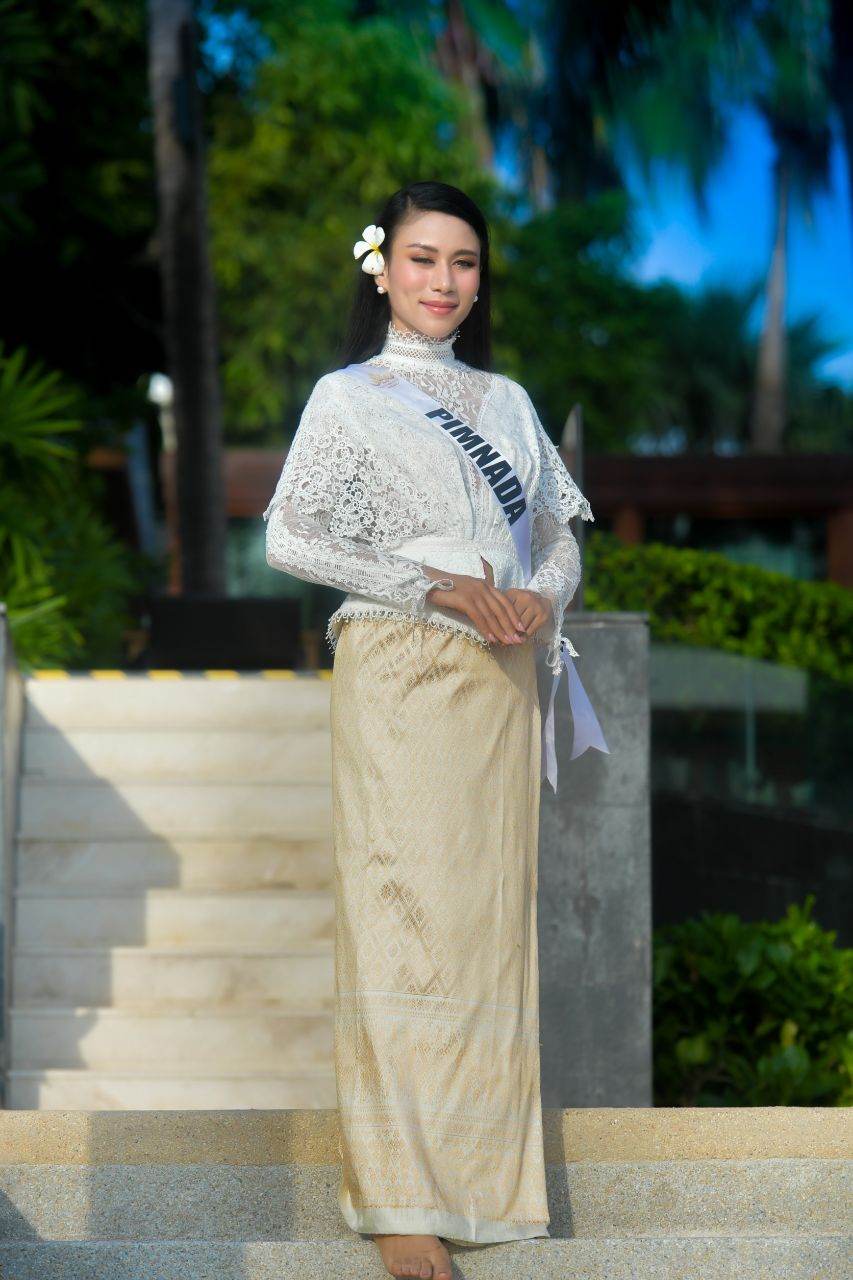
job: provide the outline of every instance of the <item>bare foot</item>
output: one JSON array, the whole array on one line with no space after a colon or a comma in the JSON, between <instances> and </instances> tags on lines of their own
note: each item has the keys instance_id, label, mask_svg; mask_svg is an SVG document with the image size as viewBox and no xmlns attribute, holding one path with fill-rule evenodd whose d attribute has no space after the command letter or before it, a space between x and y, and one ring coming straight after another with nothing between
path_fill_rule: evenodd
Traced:
<instances>
[{"instance_id":1,"label":"bare foot","mask_svg":"<svg viewBox=\"0 0 853 1280\"><path fill-rule=\"evenodd\" d=\"M450 1257L446 1248L436 1235L373 1234L373 1238L377 1243L384 1263L391 1276L419 1278L423 1280L451 1280L452 1274Z\"/></svg>"}]
</instances>

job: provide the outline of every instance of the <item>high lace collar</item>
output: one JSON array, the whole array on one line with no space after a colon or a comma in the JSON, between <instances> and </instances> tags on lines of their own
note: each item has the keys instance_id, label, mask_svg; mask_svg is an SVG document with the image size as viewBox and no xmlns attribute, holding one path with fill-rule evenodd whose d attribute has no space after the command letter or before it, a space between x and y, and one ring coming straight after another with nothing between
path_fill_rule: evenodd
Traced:
<instances>
[{"instance_id":1,"label":"high lace collar","mask_svg":"<svg viewBox=\"0 0 853 1280\"><path fill-rule=\"evenodd\" d=\"M419 331L411 332L398 329L391 318L389 319L385 340L381 351L370 359L376 363L391 362L402 364L420 365L425 363L432 365L437 364L454 365L458 363L453 351L453 345L460 332L459 326L446 336L442 338L426 334Z\"/></svg>"}]
</instances>

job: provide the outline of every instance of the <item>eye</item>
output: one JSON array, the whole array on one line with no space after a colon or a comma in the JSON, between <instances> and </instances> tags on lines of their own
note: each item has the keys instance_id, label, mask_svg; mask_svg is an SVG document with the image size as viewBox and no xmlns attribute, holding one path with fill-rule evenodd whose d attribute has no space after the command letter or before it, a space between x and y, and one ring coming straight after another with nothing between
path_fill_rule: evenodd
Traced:
<instances>
[{"instance_id":1,"label":"eye","mask_svg":"<svg viewBox=\"0 0 853 1280\"><path fill-rule=\"evenodd\" d=\"M419 263L431 263L432 259L425 257L416 257L412 259ZM469 268L473 268L475 264L469 260L458 260L458 263Z\"/></svg>"}]
</instances>

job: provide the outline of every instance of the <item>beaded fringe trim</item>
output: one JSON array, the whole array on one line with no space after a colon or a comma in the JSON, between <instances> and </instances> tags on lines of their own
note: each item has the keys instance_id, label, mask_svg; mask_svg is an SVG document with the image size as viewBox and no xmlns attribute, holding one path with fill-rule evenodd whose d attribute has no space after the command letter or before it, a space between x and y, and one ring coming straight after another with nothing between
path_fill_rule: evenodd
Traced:
<instances>
[{"instance_id":1,"label":"beaded fringe trim","mask_svg":"<svg viewBox=\"0 0 853 1280\"><path fill-rule=\"evenodd\" d=\"M383 618L389 618L402 622L411 621L413 625L426 625L442 631L456 633L474 642L482 648L489 649L490 645L481 637L459 627L440 617L414 617L398 610L382 606L374 606L357 612L340 615L333 614L329 621L326 631L326 639L333 653L336 647L338 636L335 629L352 620Z\"/></svg>"},{"instance_id":2,"label":"beaded fringe trim","mask_svg":"<svg viewBox=\"0 0 853 1280\"><path fill-rule=\"evenodd\" d=\"M429 626L435 629L460 635L487 650L491 650L491 645L482 637L454 625L449 621L439 616L425 617L416 617L392 608L377 605L361 610L356 613L334 614L330 617L326 630L326 639L329 647L334 655L339 635L339 628L346 622L363 619L388 618L402 622L411 621L413 626ZM559 665L559 648L556 640L550 641L539 638L539 633L535 633L532 638L535 644L546 647L549 652L549 659L553 655ZM551 661L547 664L553 669Z\"/></svg>"}]
</instances>

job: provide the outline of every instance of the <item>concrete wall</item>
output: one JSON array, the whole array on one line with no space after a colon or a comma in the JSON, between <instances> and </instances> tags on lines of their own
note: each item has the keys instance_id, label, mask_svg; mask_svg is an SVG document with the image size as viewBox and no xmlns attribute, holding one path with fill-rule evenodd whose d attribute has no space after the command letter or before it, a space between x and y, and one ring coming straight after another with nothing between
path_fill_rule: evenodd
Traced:
<instances>
[{"instance_id":1,"label":"concrete wall","mask_svg":"<svg viewBox=\"0 0 853 1280\"><path fill-rule=\"evenodd\" d=\"M559 773L557 795L545 779L541 784L538 922L539 926L542 1099L544 1107L645 1106L652 1105L650 778L649 637L646 613L591 613L569 611L561 628L581 655L573 660L601 725L610 754L591 748L570 762L573 733L566 674L562 675L555 706L555 732ZM539 664L542 717L547 711L552 675L543 662Z\"/></svg>"},{"instance_id":2,"label":"concrete wall","mask_svg":"<svg viewBox=\"0 0 853 1280\"><path fill-rule=\"evenodd\" d=\"M13 916L13 865L14 843L17 826L17 807L24 700L23 677L17 665L9 631L5 604L0 601L0 1013L0 1106L5 1106L9 1039L8 1015L11 992L11 924Z\"/></svg>"}]
</instances>

